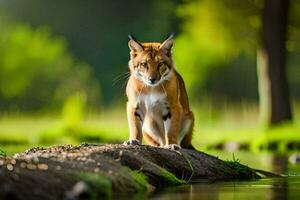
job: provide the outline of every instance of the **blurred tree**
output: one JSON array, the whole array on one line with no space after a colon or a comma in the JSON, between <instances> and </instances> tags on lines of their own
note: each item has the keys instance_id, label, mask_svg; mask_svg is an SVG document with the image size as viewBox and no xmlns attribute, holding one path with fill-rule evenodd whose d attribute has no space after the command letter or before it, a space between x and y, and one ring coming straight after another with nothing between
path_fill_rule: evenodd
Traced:
<instances>
[{"instance_id":1,"label":"blurred tree","mask_svg":"<svg viewBox=\"0 0 300 200\"><path fill-rule=\"evenodd\" d=\"M177 30L177 26L181 25L181 32L177 35L174 50L174 56L178 69L183 75L190 94L196 100L203 96L213 97L217 101L223 103L221 97L238 102L249 100L257 101L257 75L256 68L257 48L260 44L260 36L262 28L262 22L261 15L263 7L263 0L249 0L245 1L235 0L166 0L162 1L158 0L145 1L135 0L124 1L96 0L85 1L79 0L28 0L24 1L14 0L0 0L0 13L4 13L12 19L30 24L31 27L39 27L45 23L55 34L63 35L70 45L69 51L78 58L87 62L89 64L75 63L87 66L86 70L76 70L75 75L66 74L67 84L61 85L61 91L55 93L59 96L64 96L65 90L63 86L67 88L73 85L75 77L85 75L86 79L92 75L100 82L102 95L101 100L107 103L113 103L120 100L124 93L122 86L125 78L114 84L115 78L127 71L128 51L126 34L133 33L139 39L143 41L160 41L163 35ZM299 25L300 15L299 1L291 1L290 23L287 47L289 51L288 70L292 95L300 96L300 90L299 67L300 59L299 55L300 33ZM39 85L33 85L32 90L33 91ZM179 21L175 15L175 10L180 19Z\"/></svg>"},{"instance_id":2,"label":"blurred tree","mask_svg":"<svg viewBox=\"0 0 300 200\"><path fill-rule=\"evenodd\" d=\"M298 55L300 50L299 46L300 40L300 14L300 3L292 0L290 8L292 12L288 12L289 5L289 1L279 0L250 0L246 1L232 0L199 0L197 1L186 1L186 3L179 7L178 12L183 21L182 30L182 34L176 38L176 44L174 53L179 69L187 79L187 86L192 93L197 95L201 92L211 95L219 100L220 94L237 99L244 97L251 98L256 97L257 89L257 80L255 72L255 64L254 60L257 59L257 67L259 82L260 106L261 119L264 124L268 126L284 121L290 120L292 117L290 105L290 98L285 66L286 64L286 48L289 52L289 76L293 95L299 95L299 90L300 84L299 79L300 71L296 64L300 62ZM234 68L235 63L239 63L239 67Z\"/></svg>"},{"instance_id":3,"label":"blurred tree","mask_svg":"<svg viewBox=\"0 0 300 200\"><path fill-rule=\"evenodd\" d=\"M262 20L263 24L262 29L262 38L261 47L258 53L258 71L259 83L260 105L260 109L261 119L264 124L268 126L277 124L286 121L290 121L292 118L290 99L288 84L286 77L286 44L288 21L289 0L264 0L264 6L262 16Z\"/></svg>"},{"instance_id":4,"label":"blurred tree","mask_svg":"<svg viewBox=\"0 0 300 200\"><path fill-rule=\"evenodd\" d=\"M237 101L243 98L249 98L256 99L257 95L257 88L254 56L255 54L260 23L259 13L261 6L261 2L256 0L243 1L235 0L199 0L197 1L187 1L178 8L178 14L183 22L182 27L182 34L177 37L174 51L174 55L178 69L182 73L186 80L187 87L191 94L190 95L198 99L204 95L216 95L219 102L220 96L232 98Z\"/></svg>"},{"instance_id":5,"label":"blurred tree","mask_svg":"<svg viewBox=\"0 0 300 200\"><path fill-rule=\"evenodd\" d=\"M32 30L28 25L11 23L0 20L1 27L5 27L0 34L0 109L5 110L25 110L30 111L35 110L39 110L47 108L57 108L61 107L65 99L69 96L79 91L86 93L90 104L99 101L99 88L98 84L91 75L90 67L86 64L75 59L68 51L65 39L52 36L48 27L39 27Z\"/></svg>"},{"instance_id":6,"label":"blurred tree","mask_svg":"<svg viewBox=\"0 0 300 200\"><path fill-rule=\"evenodd\" d=\"M0 0L0 11L6 14L11 18L18 21L27 23L34 27L44 25L50 26L54 33L59 35L63 35L70 45L69 51L78 58L87 62L93 70L94 75L101 85L101 97L102 103L112 103L125 96L122 87L125 78L115 83L116 78L128 71L127 63L129 58L128 41L127 35L130 33L134 34L138 39L145 41L160 41L169 33L177 30L175 10L177 5L180 0L152 0L148 1L134 0L130 0L126 1L122 0L90 0L86 1L82 0L28 0L24 1L14 0Z\"/></svg>"}]
</instances>

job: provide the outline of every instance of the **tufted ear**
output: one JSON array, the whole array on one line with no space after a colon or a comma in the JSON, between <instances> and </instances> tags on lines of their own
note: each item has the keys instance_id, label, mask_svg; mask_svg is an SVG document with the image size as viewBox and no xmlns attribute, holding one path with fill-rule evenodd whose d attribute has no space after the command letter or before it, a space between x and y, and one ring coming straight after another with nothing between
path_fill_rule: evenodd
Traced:
<instances>
[{"instance_id":1,"label":"tufted ear","mask_svg":"<svg viewBox=\"0 0 300 200\"><path fill-rule=\"evenodd\" d=\"M133 36L129 34L128 36L130 40L129 39L128 45L131 50L132 51L136 52L140 52L143 51L143 47L142 44L137 41Z\"/></svg>"},{"instance_id":2,"label":"tufted ear","mask_svg":"<svg viewBox=\"0 0 300 200\"><path fill-rule=\"evenodd\" d=\"M171 54L171 50L173 45L173 34L170 34L164 42L163 41L159 48L168 56L172 55Z\"/></svg>"}]
</instances>

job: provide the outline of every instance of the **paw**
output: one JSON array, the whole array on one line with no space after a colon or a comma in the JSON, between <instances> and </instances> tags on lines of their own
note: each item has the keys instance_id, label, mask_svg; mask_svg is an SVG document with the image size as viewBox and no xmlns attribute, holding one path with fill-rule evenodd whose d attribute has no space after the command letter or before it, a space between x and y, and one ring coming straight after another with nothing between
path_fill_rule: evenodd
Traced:
<instances>
[{"instance_id":1,"label":"paw","mask_svg":"<svg viewBox=\"0 0 300 200\"><path fill-rule=\"evenodd\" d=\"M178 145L176 144L168 144L170 145L166 145L163 147L169 149L174 150L178 150L182 148Z\"/></svg>"},{"instance_id":2,"label":"paw","mask_svg":"<svg viewBox=\"0 0 300 200\"><path fill-rule=\"evenodd\" d=\"M129 140L124 142L123 144L126 145L141 145L141 142L140 141L135 139L136 140Z\"/></svg>"}]
</instances>

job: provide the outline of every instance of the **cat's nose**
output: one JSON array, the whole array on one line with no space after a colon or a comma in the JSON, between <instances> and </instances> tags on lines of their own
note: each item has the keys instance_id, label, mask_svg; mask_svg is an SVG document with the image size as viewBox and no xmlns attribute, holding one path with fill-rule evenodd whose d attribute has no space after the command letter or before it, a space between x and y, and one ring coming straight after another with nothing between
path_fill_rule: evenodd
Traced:
<instances>
[{"instance_id":1,"label":"cat's nose","mask_svg":"<svg viewBox=\"0 0 300 200\"><path fill-rule=\"evenodd\" d=\"M155 83L156 79L155 77L150 77L149 80L151 83L151 84Z\"/></svg>"}]
</instances>

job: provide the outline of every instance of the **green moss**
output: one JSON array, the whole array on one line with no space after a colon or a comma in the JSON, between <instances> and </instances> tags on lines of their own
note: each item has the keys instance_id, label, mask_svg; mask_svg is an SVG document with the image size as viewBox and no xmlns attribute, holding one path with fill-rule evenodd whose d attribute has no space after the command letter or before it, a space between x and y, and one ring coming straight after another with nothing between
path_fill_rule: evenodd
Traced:
<instances>
[{"instance_id":1,"label":"green moss","mask_svg":"<svg viewBox=\"0 0 300 200\"><path fill-rule=\"evenodd\" d=\"M185 184L186 182L186 181L178 179L174 174L163 168L161 170L161 175L163 178L163 180L166 184L171 185L176 185Z\"/></svg>"},{"instance_id":2,"label":"green moss","mask_svg":"<svg viewBox=\"0 0 300 200\"><path fill-rule=\"evenodd\" d=\"M111 199L112 197L112 184L110 180L106 177L102 176L103 175L92 173L86 172L83 172L76 174L76 180L78 181L82 181L86 183L88 187L88 191L87 192L89 196L90 194L90 199L99 199L104 197L106 199Z\"/></svg>"},{"instance_id":3,"label":"green moss","mask_svg":"<svg viewBox=\"0 0 300 200\"><path fill-rule=\"evenodd\" d=\"M145 191L149 190L151 186L150 185L148 181L148 177L143 172L136 170L134 170L130 172L130 176L131 175L138 186L140 193L135 195L137 196L135 197L140 197L145 195L146 194ZM159 182L160 180L160 185L170 186L177 185L186 184L186 181L181 180L177 178L174 174L163 168L161 168L160 171Z\"/></svg>"},{"instance_id":4,"label":"green moss","mask_svg":"<svg viewBox=\"0 0 300 200\"><path fill-rule=\"evenodd\" d=\"M6 152L4 150L0 149L0 157L6 157Z\"/></svg>"},{"instance_id":5,"label":"green moss","mask_svg":"<svg viewBox=\"0 0 300 200\"><path fill-rule=\"evenodd\" d=\"M149 188L149 184L147 180L147 177L141 172L137 170L133 170L135 171L131 171L130 174L133 178L136 183L137 183L138 187L140 190L141 191L145 191Z\"/></svg>"}]
</instances>

